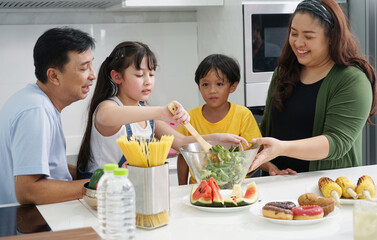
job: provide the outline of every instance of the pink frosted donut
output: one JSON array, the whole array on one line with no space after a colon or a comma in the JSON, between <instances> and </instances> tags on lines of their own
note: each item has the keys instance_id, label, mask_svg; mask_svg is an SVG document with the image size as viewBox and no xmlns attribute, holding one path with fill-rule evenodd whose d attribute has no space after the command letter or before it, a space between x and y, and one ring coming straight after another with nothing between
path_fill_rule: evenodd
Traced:
<instances>
[{"instance_id":1,"label":"pink frosted donut","mask_svg":"<svg viewBox=\"0 0 377 240\"><path fill-rule=\"evenodd\" d=\"M293 220L305 220L318 219L323 217L324 215L324 213L323 208L317 205L306 205L304 206L300 206L292 208L291 210L293 213Z\"/></svg>"}]
</instances>

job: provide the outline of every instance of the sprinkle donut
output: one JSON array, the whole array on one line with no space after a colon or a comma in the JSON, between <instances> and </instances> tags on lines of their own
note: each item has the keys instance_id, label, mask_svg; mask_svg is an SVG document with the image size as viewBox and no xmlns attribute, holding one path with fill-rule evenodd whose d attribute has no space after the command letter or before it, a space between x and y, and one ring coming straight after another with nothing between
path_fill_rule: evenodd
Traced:
<instances>
[{"instance_id":1,"label":"sprinkle donut","mask_svg":"<svg viewBox=\"0 0 377 240\"><path fill-rule=\"evenodd\" d=\"M323 208L317 205L306 205L304 206L300 206L292 208L291 210L293 213L293 220L309 220L323 218L324 214Z\"/></svg>"}]
</instances>

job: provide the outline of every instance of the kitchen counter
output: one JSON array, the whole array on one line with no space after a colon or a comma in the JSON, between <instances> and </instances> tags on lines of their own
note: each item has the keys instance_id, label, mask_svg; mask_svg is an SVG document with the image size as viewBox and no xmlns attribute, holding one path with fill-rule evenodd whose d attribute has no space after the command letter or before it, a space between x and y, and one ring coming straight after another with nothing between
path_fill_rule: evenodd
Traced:
<instances>
[{"instance_id":1,"label":"kitchen counter","mask_svg":"<svg viewBox=\"0 0 377 240\"><path fill-rule=\"evenodd\" d=\"M192 239L196 237L200 239L230 239L240 236L249 239L323 239L342 240L353 239L352 214L353 205L342 205L335 217L318 223L307 225L282 225L263 219L252 214L253 206L243 211L222 213L216 212L206 212L198 209L188 203L188 198L192 185L170 187L170 223L166 226L153 230L136 229L136 239ZM340 176L347 176L353 183L363 174L370 175L376 182L377 178L377 165L303 173L292 176L284 176L262 177L246 179L243 184L255 181L259 191L259 198L263 201L290 200L297 201L298 196L306 192L317 190L317 183L319 178L325 176L335 179ZM37 206L39 210L53 231L63 230L86 227L93 227L98 233L98 225L95 211L91 209L81 199L62 203L42 205Z\"/></svg>"}]
</instances>

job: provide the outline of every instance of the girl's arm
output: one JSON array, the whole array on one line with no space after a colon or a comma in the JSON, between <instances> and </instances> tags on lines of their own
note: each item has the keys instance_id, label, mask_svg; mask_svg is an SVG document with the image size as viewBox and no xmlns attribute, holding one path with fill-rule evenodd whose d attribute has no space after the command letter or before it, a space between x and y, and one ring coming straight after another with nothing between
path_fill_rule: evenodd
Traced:
<instances>
[{"instance_id":1,"label":"girl's arm","mask_svg":"<svg viewBox=\"0 0 377 240\"><path fill-rule=\"evenodd\" d=\"M329 148L330 148L328 139L324 135L318 136L300 140L288 141L281 141L277 139L269 137L253 139L253 143L260 144L264 146L263 150L256 155L256 157L251 166L251 170L255 169L261 165L279 156L285 156L310 161L323 159L327 157L329 153Z\"/></svg>"},{"instance_id":2,"label":"girl's arm","mask_svg":"<svg viewBox=\"0 0 377 240\"><path fill-rule=\"evenodd\" d=\"M104 136L111 136L118 132L122 125L144 121L149 120L160 120L177 123L185 122L185 123L189 122L190 117L189 116L182 106L182 105L175 101L172 102L177 106L177 110L173 116L166 106L121 106L117 105L114 101L109 100L101 103L98 108L96 114L94 118L94 123L97 130Z\"/></svg>"},{"instance_id":3,"label":"girl's arm","mask_svg":"<svg viewBox=\"0 0 377 240\"><path fill-rule=\"evenodd\" d=\"M162 135L173 135L174 137L173 146L172 144L173 149L179 151L179 147L191 143L196 142L195 138L191 136L185 136L175 130L171 127L165 122L161 121L155 121L156 126L155 130L155 134L157 138L161 138ZM248 146L248 144L247 140L242 137L233 134L223 133L213 133L215 134L203 135L201 136L207 141L217 141L231 143L237 145L243 144L244 146Z\"/></svg>"}]
</instances>

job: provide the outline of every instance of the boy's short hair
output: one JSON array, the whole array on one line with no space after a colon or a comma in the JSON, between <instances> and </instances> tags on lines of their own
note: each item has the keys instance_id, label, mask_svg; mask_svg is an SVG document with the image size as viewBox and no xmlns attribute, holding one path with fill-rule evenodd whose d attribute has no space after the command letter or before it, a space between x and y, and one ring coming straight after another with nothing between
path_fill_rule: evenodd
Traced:
<instances>
[{"instance_id":1,"label":"boy's short hair","mask_svg":"<svg viewBox=\"0 0 377 240\"><path fill-rule=\"evenodd\" d=\"M199 65L195 73L195 81L199 86L200 79L201 79L206 76L211 69L216 70L216 74L220 79L219 72L220 71L227 78L231 85L235 83L240 81L240 70L238 62L234 59L225 55L221 54L212 54L203 59Z\"/></svg>"}]
</instances>

